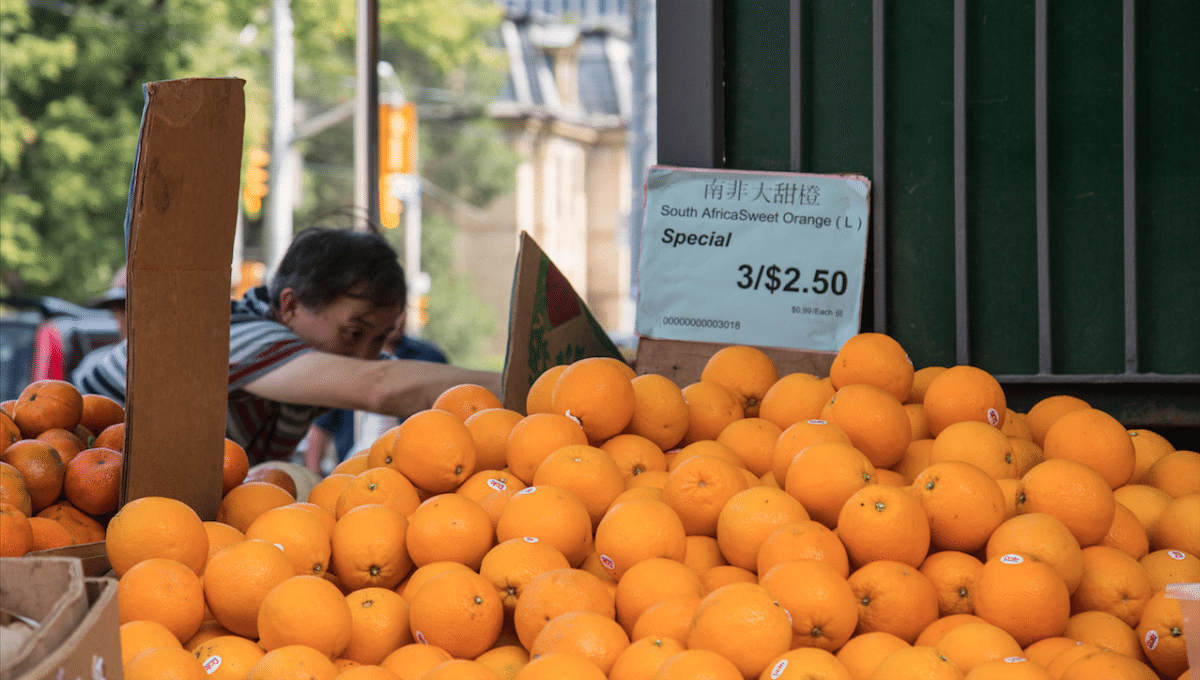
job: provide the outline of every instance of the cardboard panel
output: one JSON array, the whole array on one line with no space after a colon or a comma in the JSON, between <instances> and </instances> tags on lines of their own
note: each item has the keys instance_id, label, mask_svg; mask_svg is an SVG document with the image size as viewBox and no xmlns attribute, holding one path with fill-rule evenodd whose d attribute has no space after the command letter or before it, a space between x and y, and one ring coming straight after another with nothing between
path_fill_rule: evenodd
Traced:
<instances>
[{"instance_id":1,"label":"cardboard panel","mask_svg":"<svg viewBox=\"0 0 1200 680\"><path fill-rule=\"evenodd\" d=\"M705 364L714 353L727 345L719 343L710 343L664 340L641 337L638 342L636 369L638 374L656 373L669 378L681 388L698 381ZM826 377L837 353L795 350L769 347L757 347L769 356L775 364L780 376L796 372L810 373L819 377Z\"/></svg>"},{"instance_id":2,"label":"cardboard panel","mask_svg":"<svg viewBox=\"0 0 1200 680\"><path fill-rule=\"evenodd\" d=\"M214 519L220 498L228 378L229 284L237 211L244 119L244 81L235 78L169 80L145 85L146 100L128 212L128 272L129 356L125 456L121 503L148 495L170 496L189 504L203 519Z\"/></svg>"},{"instance_id":3,"label":"cardboard panel","mask_svg":"<svg viewBox=\"0 0 1200 680\"><path fill-rule=\"evenodd\" d=\"M514 279L509 325L509 335L503 377L503 406L524 414L526 399L530 386L546 369L587 357L604 356L625 359L565 277L527 232L522 232Z\"/></svg>"},{"instance_id":4,"label":"cardboard panel","mask_svg":"<svg viewBox=\"0 0 1200 680\"><path fill-rule=\"evenodd\" d=\"M19 642L16 632L7 632L0 656L0 678L18 677L36 667L58 650L77 628L87 612L88 606L85 596L82 569L78 561L70 558L0 558L0 594L5 612L0 614L0 625L8 626L11 613L38 622L38 628L28 630L28 636Z\"/></svg>"},{"instance_id":5,"label":"cardboard panel","mask_svg":"<svg viewBox=\"0 0 1200 680\"><path fill-rule=\"evenodd\" d=\"M38 664L16 680L49 680L95 678L106 680L120 680L124 679L120 644L118 598L118 583L116 578L84 578L83 582L88 609L78 625L60 646Z\"/></svg>"}]
</instances>

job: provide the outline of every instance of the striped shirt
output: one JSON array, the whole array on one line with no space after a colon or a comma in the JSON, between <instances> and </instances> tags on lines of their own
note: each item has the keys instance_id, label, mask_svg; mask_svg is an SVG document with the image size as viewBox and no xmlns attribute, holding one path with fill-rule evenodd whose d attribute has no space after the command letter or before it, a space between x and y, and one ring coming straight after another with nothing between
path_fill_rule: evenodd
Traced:
<instances>
[{"instance_id":1,"label":"striped shirt","mask_svg":"<svg viewBox=\"0 0 1200 680\"><path fill-rule=\"evenodd\" d=\"M297 357L314 350L313 346L276 319L269 303L267 288L263 286L248 291L243 298L231 303L228 399L226 418L226 436L245 449L252 465L268 460L290 456L306 434L311 423L329 408L279 402L254 395L242 389L249 383ZM126 385L126 341L90 353L72 375L72 380L82 392L106 395L124 404Z\"/></svg>"}]
</instances>

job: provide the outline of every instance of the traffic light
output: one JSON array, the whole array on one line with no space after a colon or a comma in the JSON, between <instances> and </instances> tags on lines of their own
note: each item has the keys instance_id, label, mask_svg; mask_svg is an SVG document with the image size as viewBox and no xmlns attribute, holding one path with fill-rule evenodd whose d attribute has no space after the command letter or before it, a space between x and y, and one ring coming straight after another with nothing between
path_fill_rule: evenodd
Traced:
<instances>
[{"instance_id":1,"label":"traffic light","mask_svg":"<svg viewBox=\"0 0 1200 680\"><path fill-rule=\"evenodd\" d=\"M379 114L380 174L398 173L409 174L416 172L417 116L415 105L410 102L400 105L380 104Z\"/></svg>"},{"instance_id":2,"label":"traffic light","mask_svg":"<svg viewBox=\"0 0 1200 680\"><path fill-rule=\"evenodd\" d=\"M243 196L244 207L248 213L257 214L262 211L262 200L268 193L268 183L269 174L267 168L270 161L270 155L264 150L258 147L252 147L248 153L248 160Z\"/></svg>"},{"instance_id":3,"label":"traffic light","mask_svg":"<svg viewBox=\"0 0 1200 680\"><path fill-rule=\"evenodd\" d=\"M391 183L388 175L381 173L379 184L380 222L386 229L396 229L400 223L400 218L404 208L403 202L390 191Z\"/></svg>"}]
</instances>

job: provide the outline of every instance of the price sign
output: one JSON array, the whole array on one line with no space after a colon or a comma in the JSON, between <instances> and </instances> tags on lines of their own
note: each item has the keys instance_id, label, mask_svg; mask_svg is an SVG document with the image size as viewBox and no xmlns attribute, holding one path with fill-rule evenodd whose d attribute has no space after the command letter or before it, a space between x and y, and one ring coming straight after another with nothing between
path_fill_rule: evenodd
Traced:
<instances>
[{"instance_id":1,"label":"price sign","mask_svg":"<svg viewBox=\"0 0 1200 680\"><path fill-rule=\"evenodd\" d=\"M869 181L860 175L846 176L691 169L657 166L648 169L639 273L636 331L652 338L754 345L834 352L859 329L869 214Z\"/></svg>"}]
</instances>

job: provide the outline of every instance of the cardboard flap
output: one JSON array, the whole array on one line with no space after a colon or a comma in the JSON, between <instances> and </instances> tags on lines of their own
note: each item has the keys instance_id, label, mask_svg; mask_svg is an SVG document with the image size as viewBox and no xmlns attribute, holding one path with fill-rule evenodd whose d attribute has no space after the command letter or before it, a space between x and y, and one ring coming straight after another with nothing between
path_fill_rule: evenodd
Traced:
<instances>
[{"instance_id":1,"label":"cardboard flap","mask_svg":"<svg viewBox=\"0 0 1200 680\"><path fill-rule=\"evenodd\" d=\"M638 374L655 373L669 378L681 388L698 381L705 365L711 356L728 344L655 339L641 336L638 343L636 369ZM808 373L821 378L827 377L837 353L799 350L771 347L755 346L771 358L781 377L795 372Z\"/></svg>"},{"instance_id":2,"label":"cardboard flap","mask_svg":"<svg viewBox=\"0 0 1200 680\"><path fill-rule=\"evenodd\" d=\"M566 278L527 232L522 232L515 271L509 323L509 334L503 376L503 406L524 414L529 387L547 369L556 365L567 364L586 357L605 356L624 360L623 356Z\"/></svg>"},{"instance_id":3,"label":"cardboard flap","mask_svg":"<svg viewBox=\"0 0 1200 680\"><path fill-rule=\"evenodd\" d=\"M244 118L244 81L237 78L167 80L144 85L146 99L128 211L128 355L125 456L121 503L148 495L170 496L186 503L205 519L214 519L220 498L228 378L229 282L237 214Z\"/></svg>"}]
</instances>

